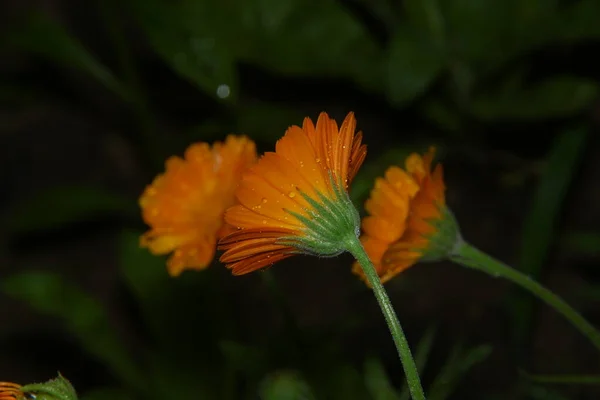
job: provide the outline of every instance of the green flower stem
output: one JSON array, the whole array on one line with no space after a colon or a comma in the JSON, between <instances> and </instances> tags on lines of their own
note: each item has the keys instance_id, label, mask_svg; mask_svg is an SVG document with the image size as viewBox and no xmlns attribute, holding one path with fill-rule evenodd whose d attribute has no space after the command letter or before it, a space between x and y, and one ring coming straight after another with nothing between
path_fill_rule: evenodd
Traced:
<instances>
[{"instance_id":1,"label":"green flower stem","mask_svg":"<svg viewBox=\"0 0 600 400\"><path fill-rule=\"evenodd\" d=\"M450 257L451 260L459 264L482 271L495 277L501 277L505 278L529 291L552 307L566 318L582 333L591 341L596 348L600 350L600 332L595 328L575 310L559 297L552 292L529 277L514 269L509 266L498 261L465 242L461 242L454 250Z\"/></svg>"},{"instance_id":2,"label":"green flower stem","mask_svg":"<svg viewBox=\"0 0 600 400\"><path fill-rule=\"evenodd\" d=\"M420 380L418 370L415 363L408 343L396 314L389 298L381 282L373 265L360 242L356 237L352 237L347 243L347 249L355 258L360 264L372 288L389 328L402 363L411 396L415 400L425 400L425 395Z\"/></svg>"}]
</instances>

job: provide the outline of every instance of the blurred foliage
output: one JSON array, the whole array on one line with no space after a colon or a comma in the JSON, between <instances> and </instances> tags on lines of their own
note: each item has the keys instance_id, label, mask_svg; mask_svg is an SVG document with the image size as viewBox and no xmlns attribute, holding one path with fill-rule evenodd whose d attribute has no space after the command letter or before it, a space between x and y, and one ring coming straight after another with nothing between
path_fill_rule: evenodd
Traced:
<instances>
[{"instance_id":1,"label":"blurred foliage","mask_svg":"<svg viewBox=\"0 0 600 400\"><path fill-rule=\"evenodd\" d=\"M27 302L35 310L58 318L63 322L65 331L77 339L82 349L114 371L124 388L106 388L83 394L84 399L123 398L231 399L252 398L258 392L262 399L347 399L400 400L409 398L407 389L398 392L377 358L368 358L362 371L352 366L338 350L330 348L339 332L333 331L333 337L319 335L313 340L305 333L308 344L294 364L305 365L306 371L283 370L278 366L288 358L280 355L282 350L292 354L287 338L270 338L271 342L260 348L223 338L231 336L235 329L230 326L232 310L218 288L211 284L211 272L171 279L166 272L162 260L137 247L139 232L125 232L121 239L121 267L124 278L142 313L145 332L144 348L133 354L111 322L106 308L81 290L54 273L29 271L15 274L3 283L3 291L10 296ZM429 389L431 400L446 400L470 368L487 357L491 350L490 346L478 346L468 350L456 345ZM434 340L435 330L429 329L416 348L415 356L420 369L424 370ZM193 304L195 311L184 316L172 311ZM242 393L234 384L239 381L245 382L246 391ZM194 323L194 319L211 323Z\"/></svg>"},{"instance_id":2,"label":"blurred foliage","mask_svg":"<svg viewBox=\"0 0 600 400\"><path fill-rule=\"evenodd\" d=\"M126 0L89 3L103 21L103 35L110 36L119 69L58 18L36 11L14 22L1 44L94 80L129 108L140 130L134 144L149 158L147 175L155 174L171 150L191 141L221 139L226 132L242 132L270 146L288 125L301 123L303 115L291 101L254 98L243 91L240 70L247 65L279 78L336 80L355 87L363 94L381 100L394 112L405 111L442 138L442 149L451 151L452 139L478 141L477 136L484 128L507 122L522 124L556 122L549 134L557 135L548 154L523 227L519 268L537 278L543 276L543 267L556 240L576 254L598 255L600 232L573 232L563 235L557 225L589 135L586 113L598 99L598 73L548 65L540 72L540 53L568 58L575 47L600 41L600 2L595 0L447 0L362 1L306 0ZM389 375L381 353L366 359L363 366L338 348L337 340L353 327L346 321L336 321L337 329L329 333L300 332L301 343L290 333L253 342L240 335L230 316L234 307L219 290L213 269L172 280L165 271L164 261L138 248L138 230L125 230L119 238L120 276L142 317L143 339L133 347L120 336L104 305L57 273L24 271L2 281L4 293L28 303L34 310L58 318L81 348L107 366L119 381L112 386L83 393L84 400L157 398L190 399L338 399L408 400L407 388L399 388L403 377ZM20 205L8 221L10 236L57 228L107 215L130 220L136 216L135 201L97 187L56 188ZM159 135L162 110L153 110L152 85L140 70L131 37L138 34L162 63L212 101L219 112L192 120L180 135ZM452 347L438 371L427 365L436 333L429 329L414 350L419 369L432 377L427 388L431 400L447 399L471 371L491 353L490 346ZM395 137L382 154L369 158L354 182L352 196L356 204L363 204L376 177L382 175L389 164L399 164L416 144L398 144ZM511 295L511 324L521 345L532 332L532 299ZM2 77L0 81L0 101L26 107L41 93ZM564 399L540 380L523 385L523 399ZM600 299L598 287L591 285L587 298ZM187 310L193 303L194 311L183 316L171 310Z\"/></svg>"},{"instance_id":3,"label":"blurred foliage","mask_svg":"<svg viewBox=\"0 0 600 400\"><path fill-rule=\"evenodd\" d=\"M63 228L67 225L77 224L83 221L112 216L119 217L139 218L139 211L136 205L128 198L121 195L94 187L56 187L41 193L18 205L9 218L7 223L10 233L15 235L50 229Z\"/></svg>"},{"instance_id":4,"label":"blurred foliage","mask_svg":"<svg viewBox=\"0 0 600 400\"><path fill-rule=\"evenodd\" d=\"M539 279L543 268L543 264L547 261L549 253L556 236L556 228L564 200L586 144L588 133L587 129L579 129L566 130L556 138L547 159L547 163L533 198L532 205L524 222L519 268L535 279ZM523 345L523 341L530 330L534 303L530 296L519 295L513 299L512 307L514 322L513 327L520 345Z\"/></svg>"}]
</instances>

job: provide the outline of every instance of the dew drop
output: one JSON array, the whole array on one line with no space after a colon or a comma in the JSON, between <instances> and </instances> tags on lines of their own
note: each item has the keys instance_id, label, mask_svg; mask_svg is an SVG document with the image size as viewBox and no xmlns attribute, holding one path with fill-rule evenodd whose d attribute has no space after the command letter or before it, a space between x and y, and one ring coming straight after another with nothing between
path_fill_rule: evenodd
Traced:
<instances>
[{"instance_id":1,"label":"dew drop","mask_svg":"<svg viewBox=\"0 0 600 400\"><path fill-rule=\"evenodd\" d=\"M293 191L290 191L288 194L288 195L290 198L294 198L296 195L297 194Z\"/></svg>"},{"instance_id":2,"label":"dew drop","mask_svg":"<svg viewBox=\"0 0 600 400\"><path fill-rule=\"evenodd\" d=\"M267 224L267 220L263 219L262 222L262 224Z\"/></svg>"},{"instance_id":3,"label":"dew drop","mask_svg":"<svg viewBox=\"0 0 600 400\"><path fill-rule=\"evenodd\" d=\"M319 162L320 164L321 160L320 158L316 158L315 160L318 164Z\"/></svg>"},{"instance_id":4,"label":"dew drop","mask_svg":"<svg viewBox=\"0 0 600 400\"><path fill-rule=\"evenodd\" d=\"M262 200L261 200L263 204L266 204L267 203L267 199L266 198L262 198Z\"/></svg>"},{"instance_id":5,"label":"dew drop","mask_svg":"<svg viewBox=\"0 0 600 400\"><path fill-rule=\"evenodd\" d=\"M229 85L225 84L220 84L217 88L216 93L219 98L224 99L230 96L231 91Z\"/></svg>"}]
</instances>

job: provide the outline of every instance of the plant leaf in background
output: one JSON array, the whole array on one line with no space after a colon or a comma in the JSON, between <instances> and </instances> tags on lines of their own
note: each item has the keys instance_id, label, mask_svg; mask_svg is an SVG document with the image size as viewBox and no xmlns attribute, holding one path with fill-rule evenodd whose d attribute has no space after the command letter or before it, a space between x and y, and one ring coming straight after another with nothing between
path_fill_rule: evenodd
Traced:
<instances>
[{"instance_id":1,"label":"plant leaf in background","mask_svg":"<svg viewBox=\"0 0 600 400\"><path fill-rule=\"evenodd\" d=\"M572 400L557 392L543 386L537 385L530 385L527 389L527 393L528 397L526 398L533 400Z\"/></svg>"},{"instance_id":2,"label":"plant leaf in background","mask_svg":"<svg viewBox=\"0 0 600 400\"><path fill-rule=\"evenodd\" d=\"M581 0L576 2L572 2L562 9L560 13L555 16L556 22L553 24L557 27L556 34L551 37L558 37L558 39L567 42L571 42L589 40L598 40L600 37L600 26L597 16L600 15L600 3L595 0Z\"/></svg>"},{"instance_id":3,"label":"plant leaf in background","mask_svg":"<svg viewBox=\"0 0 600 400\"><path fill-rule=\"evenodd\" d=\"M423 93L443 70L445 62L445 56L443 49L433 43L430 38L420 36L407 29L399 28L390 43L387 64L387 94L390 101L397 106L404 105Z\"/></svg>"},{"instance_id":4,"label":"plant leaf in background","mask_svg":"<svg viewBox=\"0 0 600 400\"><path fill-rule=\"evenodd\" d=\"M427 397L431 400L443 400L448 398L456 388L461 380L473 366L481 362L487 358L492 351L492 347L488 345L482 345L471 348L464 351L461 345L456 345L453 349L447 361L442 370L436 377L434 381L429 388Z\"/></svg>"},{"instance_id":5,"label":"plant leaf in background","mask_svg":"<svg viewBox=\"0 0 600 400\"><path fill-rule=\"evenodd\" d=\"M112 327L106 311L99 303L84 292L55 273L43 272L23 272L9 277L2 283L3 292L12 297L26 302L33 308L39 312L56 317L62 320L67 330L78 339L84 349L109 366L123 382L138 389L144 387L144 382L138 367L133 361Z\"/></svg>"},{"instance_id":6,"label":"plant leaf in background","mask_svg":"<svg viewBox=\"0 0 600 400\"><path fill-rule=\"evenodd\" d=\"M223 317L231 314L226 298L212 278L214 268L210 267L203 271L192 271L174 279L168 275L164 257L158 257L139 247L140 232L132 231L124 231L121 235L119 243L120 267L125 283L131 293L142 316L143 326L150 342L155 344L148 356L146 363L152 381L159 396L182 399L207 398L215 398L220 390L225 370L223 366L224 358L219 347L220 335L224 332L232 333L231 318Z\"/></svg>"},{"instance_id":7,"label":"plant leaf in background","mask_svg":"<svg viewBox=\"0 0 600 400\"><path fill-rule=\"evenodd\" d=\"M374 90L382 90L381 72L383 56L380 48L374 41L366 28L337 1L327 0L265 0L249 2L241 0L246 11L244 19L253 21L252 30L256 36L254 51L248 54L250 62L282 74L302 76L334 76L351 79L367 89Z\"/></svg>"},{"instance_id":8,"label":"plant leaf in background","mask_svg":"<svg viewBox=\"0 0 600 400\"><path fill-rule=\"evenodd\" d=\"M41 193L17 206L12 212L7 222L11 234L22 234L47 229L54 229L64 227L70 224L79 223L100 216L115 216L139 218L139 211L132 201L115 193L93 187L86 187L75 186L71 187L56 187Z\"/></svg>"},{"instance_id":9,"label":"plant leaf in background","mask_svg":"<svg viewBox=\"0 0 600 400\"><path fill-rule=\"evenodd\" d=\"M518 264L520 270L535 279L539 279L550 248L554 240L556 229L561 210L571 182L579 164L587 140L588 132L586 128L570 129L557 136L547 158L547 164L533 197L531 207L524 222L521 246L521 252ZM512 305L513 326L518 344L522 346L529 328L533 311L534 299L523 294L517 294Z\"/></svg>"},{"instance_id":10,"label":"plant leaf in background","mask_svg":"<svg viewBox=\"0 0 600 400\"><path fill-rule=\"evenodd\" d=\"M521 371L521 375L526 379L534 383L546 384L567 385L600 385L600 375L546 375L530 374L524 371Z\"/></svg>"},{"instance_id":11,"label":"plant leaf in background","mask_svg":"<svg viewBox=\"0 0 600 400\"><path fill-rule=\"evenodd\" d=\"M441 50L445 40L445 21L440 7L439 0L404 0L403 5L405 10L410 24L413 29L429 37L429 41L439 50Z\"/></svg>"},{"instance_id":12,"label":"plant leaf in background","mask_svg":"<svg viewBox=\"0 0 600 400\"><path fill-rule=\"evenodd\" d=\"M237 87L237 73L235 69L235 51L236 43L232 41L232 37L238 40L238 47L243 41L245 36L235 18L235 7L216 7L210 10L211 1L188 1L170 2L162 0L130 0L132 11L157 54L176 72L198 86L201 90L217 99L233 100L238 96Z\"/></svg>"},{"instance_id":13,"label":"plant leaf in background","mask_svg":"<svg viewBox=\"0 0 600 400\"><path fill-rule=\"evenodd\" d=\"M297 373L293 371L278 371L266 377L261 384L259 396L261 400L317 400L307 382Z\"/></svg>"},{"instance_id":14,"label":"plant leaf in background","mask_svg":"<svg viewBox=\"0 0 600 400\"><path fill-rule=\"evenodd\" d=\"M600 255L600 233L596 232L569 232L562 237L561 244L568 252L575 253L576 255L580 255L592 257Z\"/></svg>"},{"instance_id":15,"label":"plant leaf in background","mask_svg":"<svg viewBox=\"0 0 600 400\"><path fill-rule=\"evenodd\" d=\"M380 51L362 25L349 14L337 2L317 0L265 0L249 2L238 0L232 0L229 7L221 7L218 0L198 1L186 0L175 3L159 0L146 1L130 0L145 32L158 54L179 73L194 82L207 93L222 97L216 92L226 84L232 97L237 96L237 74L235 64L240 61L245 61L279 73L307 76L324 76L335 75L352 79L362 85L371 88L380 88Z\"/></svg>"},{"instance_id":16,"label":"plant leaf in background","mask_svg":"<svg viewBox=\"0 0 600 400\"><path fill-rule=\"evenodd\" d=\"M365 379L365 383L370 395L373 400L399 400L399 396L396 390L391 383L383 365L377 358L370 358L366 360L364 368Z\"/></svg>"},{"instance_id":17,"label":"plant leaf in background","mask_svg":"<svg viewBox=\"0 0 600 400\"><path fill-rule=\"evenodd\" d=\"M496 66L506 58L510 47L515 45L515 41L511 41L511 24L506 22L513 20L512 9L516 0L495 0L484 2L476 0L455 0L451 1L439 1L446 29L446 38L449 48L450 55L455 62L459 61L466 64L472 71L478 71L482 68Z\"/></svg>"},{"instance_id":18,"label":"plant leaf in background","mask_svg":"<svg viewBox=\"0 0 600 400\"><path fill-rule=\"evenodd\" d=\"M546 81L524 88L520 86L514 91L499 92L486 91L486 94L475 98L471 105L471 111L473 115L484 120L509 119L537 119L561 117L568 116L582 111L591 105L598 95L598 84L591 80L574 77L564 76L551 78Z\"/></svg>"},{"instance_id":19,"label":"plant leaf in background","mask_svg":"<svg viewBox=\"0 0 600 400\"><path fill-rule=\"evenodd\" d=\"M34 13L25 18L17 30L10 33L8 37L8 42L19 49L28 52L41 56L63 66L75 68L90 75L110 90L125 99L129 99L130 95L109 69L102 64L86 49L84 45L68 33L64 26L42 13Z\"/></svg>"}]
</instances>

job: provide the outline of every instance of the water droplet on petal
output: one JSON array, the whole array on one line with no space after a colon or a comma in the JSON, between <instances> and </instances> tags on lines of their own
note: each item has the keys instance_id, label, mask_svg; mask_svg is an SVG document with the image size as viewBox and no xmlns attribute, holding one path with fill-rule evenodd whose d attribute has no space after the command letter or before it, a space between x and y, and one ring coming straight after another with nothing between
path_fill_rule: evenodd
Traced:
<instances>
[{"instance_id":1,"label":"water droplet on petal","mask_svg":"<svg viewBox=\"0 0 600 400\"><path fill-rule=\"evenodd\" d=\"M262 198L262 200L261 200L263 204L266 204L267 203L267 199L266 198Z\"/></svg>"},{"instance_id":2,"label":"water droplet on petal","mask_svg":"<svg viewBox=\"0 0 600 400\"><path fill-rule=\"evenodd\" d=\"M262 224L267 224L267 220L263 219L262 222Z\"/></svg>"},{"instance_id":3,"label":"water droplet on petal","mask_svg":"<svg viewBox=\"0 0 600 400\"><path fill-rule=\"evenodd\" d=\"M288 194L288 195L290 198L294 198L296 195L297 194L293 191L290 191Z\"/></svg>"}]
</instances>

